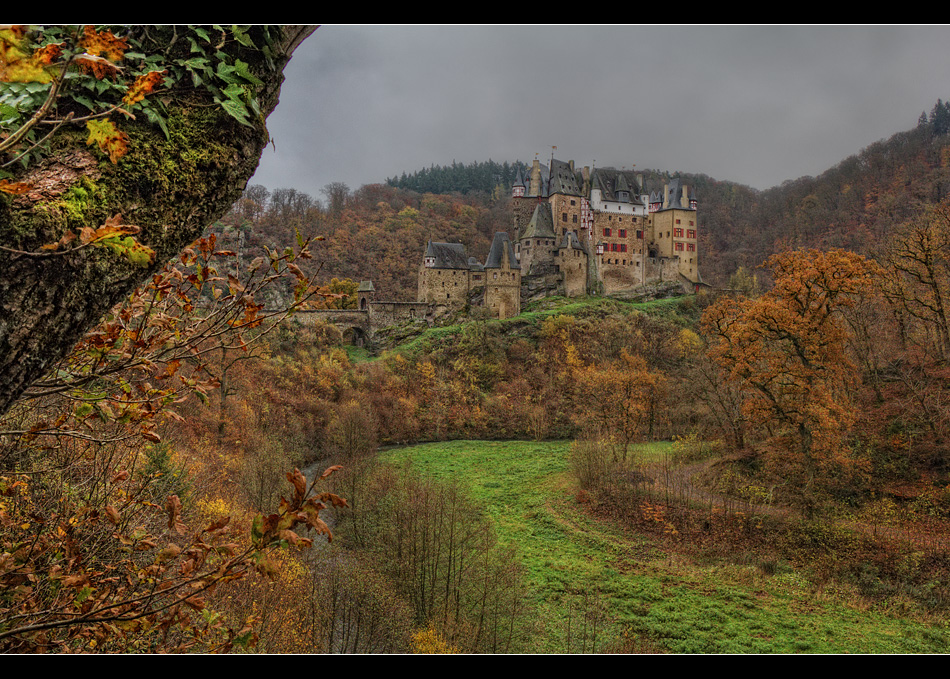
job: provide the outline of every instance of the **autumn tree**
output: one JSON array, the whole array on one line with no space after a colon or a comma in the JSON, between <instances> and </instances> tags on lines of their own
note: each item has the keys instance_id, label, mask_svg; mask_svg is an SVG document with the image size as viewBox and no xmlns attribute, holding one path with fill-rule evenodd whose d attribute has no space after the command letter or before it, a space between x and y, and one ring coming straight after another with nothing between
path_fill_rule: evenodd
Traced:
<instances>
[{"instance_id":1,"label":"autumn tree","mask_svg":"<svg viewBox=\"0 0 950 679\"><path fill-rule=\"evenodd\" d=\"M314 27L215 27L147 26L99 28L83 27L4 28L0 35L0 190L0 317L0 413L5 412L26 388L68 352L85 331L229 209L254 171L269 137L264 122L277 103L283 69L295 49Z\"/></svg>"},{"instance_id":2,"label":"autumn tree","mask_svg":"<svg viewBox=\"0 0 950 679\"><path fill-rule=\"evenodd\" d=\"M657 405L664 380L657 374L651 371L642 356L629 354L626 350L622 350L620 359L604 365L591 365L577 371L578 387L577 401L578 419L584 428L596 434L600 441L609 445L613 452L614 462L626 462L630 445L651 433L657 413Z\"/></svg>"},{"instance_id":3,"label":"autumn tree","mask_svg":"<svg viewBox=\"0 0 950 679\"><path fill-rule=\"evenodd\" d=\"M921 324L929 338L927 344L933 346L942 359L950 358L950 311L947 307L950 291L950 200L928 207L916 218L899 226L888 240L884 250L883 261L889 273L885 290L898 309Z\"/></svg>"},{"instance_id":4,"label":"autumn tree","mask_svg":"<svg viewBox=\"0 0 950 679\"><path fill-rule=\"evenodd\" d=\"M840 313L873 285L880 269L860 255L843 251L802 250L774 255L765 263L774 278L774 288L754 300L724 297L704 312L703 327L710 341L710 355L718 364L726 381L737 386L742 394L744 415L757 427L768 432L778 444L785 440L792 464L798 469L797 486L808 491L821 473L846 459L844 439L855 415L851 392L855 384L855 367L848 353L848 329Z\"/></svg>"},{"instance_id":5,"label":"autumn tree","mask_svg":"<svg viewBox=\"0 0 950 679\"><path fill-rule=\"evenodd\" d=\"M243 351L266 318L254 292L288 273L301 298L312 284L292 260L307 250L270 253L252 264L244 277L217 269L212 259L236 254L217 250L213 237L185 247L229 207L254 169L267 136L264 120L276 103L283 65L312 27L81 27L0 29L0 242L0 317L0 526L0 647L4 650L152 650L225 649L250 641L247 631L223 630L203 601L208 592L257 568L264 551L280 544L305 545L311 541L293 530L299 525L329 534L318 513L333 498L318 495L298 470L286 475L291 491L276 510L258 515L247 533L223 518L208 522L186 511L174 482L157 428L164 419L180 419L173 407L189 393L204 399L217 384L204 361L209 351ZM178 265L163 266L181 251Z\"/></svg>"}]
</instances>

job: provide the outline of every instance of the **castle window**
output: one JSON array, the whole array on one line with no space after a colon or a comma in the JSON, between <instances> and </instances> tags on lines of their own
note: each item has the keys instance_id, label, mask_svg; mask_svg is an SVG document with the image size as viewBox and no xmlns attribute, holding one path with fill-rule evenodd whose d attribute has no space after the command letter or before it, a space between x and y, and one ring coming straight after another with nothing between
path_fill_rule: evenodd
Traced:
<instances>
[{"instance_id":1,"label":"castle window","mask_svg":"<svg viewBox=\"0 0 950 679\"><path fill-rule=\"evenodd\" d=\"M609 228L604 228L603 233L604 236L607 237L611 236L611 229Z\"/></svg>"},{"instance_id":2,"label":"castle window","mask_svg":"<svg viewBox=\"0 0 950 679\"><path fill-rule=\"evenodd\" d=\"M680 219L676 219L675 222L676 224L680 224L681 222L681 220Z\"/></svg>"},{"instance_id":3,"label":"castle window","mask_svg":"<svg viewBox=\"0 0 950 679\"><path fill-rule=\"evenodd\" d=\"M690 226L693 226L694 225L694 221L692 220L690 220L689 223Z\"/></svg>"},{"instance_id":4,"label":"castle window","mask_svg":"<svg viewBox=\"0 0 950 679\"><path fill-rule=\"evenodd\" d=\"M637 230L637 239L641 239L642 240L644 236L643 235L643 231L641 230Z\"/></svg>"},{"instance_id":5,"label":"castle window","mask_svg":"<svg viewBox=\"0 0 950 679\"><path fill-rule=\"evenodd\" d=\"M627 250L627 245L626 243L622 243L621 245L620 243L620 251L622 252L626 252Z\"/></svg>"},{"instance_id":6,"label":"castle window","mask_svg":"<svg viewBox=\"0 0 950 679\"><path fill-rule=\"evenodd\" d=\"M567 222L567 213L562 213L562 220L563 222Z\"/></svg>"},{"instance_id":7,"label":"castle window","mask_svg":"<svg viewBox=\"0 0 950 679\"><path fill-rule=\"evenodd\" d=\"M681 251L684 249L683 244L682 242L679 242L675 243L675 250L677 251Z\"/></svg>"},{"instance_id":8,"label":"castle window","mask_svg":"<svg viewBox=\"0 0 950 679\"><path fill-rule=\"evenodd\" d=\"M695 239L696 237L696 231L694 230L687 230L687 237Z\"/></svg>"},{"instance_id":9,"label":"castle window","mask_svg":"<svg viewBox=\"0 0 950 679\"><path fill-rule=\"evenodd\" d=\"M576 224L578 221L577 215L573 215L572 218L572 222Z\"/></svg>"},{"instance_id":10,"label":"castle window","mask_svg":"<svg viewBox=\"0 0 950 679\"><path fill-rule=\"evenodd\" d=\"M628 237L627 236L627 232L626 229L619 229L619 237L624 238Z\"/></svg>"},{"instance_id":11,"label":"castle window","mask_svg":"<svg viewBox=\"0 0 950 679\"><path fill-rule=\"evenodd\" d=\"M683 237L683 229L681 228L674 228L673 233L674 233L674 237L679 237L679 238Z\"/></svg>"},{"instance_id":12,"label":"castle window","mask_svg":"<svg viewBox=\"0 0 950 679\"><path fill-rule=\"evenodd\" d=\"M695 251L696 247L694 243L687 243L687 248L686 246L687 251Z\"/></svg>"}]
</instances>

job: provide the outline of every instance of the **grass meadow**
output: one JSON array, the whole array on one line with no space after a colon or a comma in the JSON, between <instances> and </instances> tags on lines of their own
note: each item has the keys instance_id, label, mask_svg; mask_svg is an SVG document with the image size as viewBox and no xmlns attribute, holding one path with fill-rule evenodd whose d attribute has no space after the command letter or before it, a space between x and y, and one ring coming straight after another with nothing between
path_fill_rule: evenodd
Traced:
<instances>
[{"instance_id":1,"label":"grass meadow","mask_svg":"<svg viewBox=\"0 0 950 679\"><path fill-rule=\"evenodd\" d=\"M600 652L605 651L699 653L942 653L950 649L950 629L944 621L894 615L871 609L843 589L813 587L806 578L787 565L766 571L751 559L745 564L741 554L725 559L704 559L686 549L675 549L666 541L594 515L577 499L577 487L569 468L570 442L513 442L451 441L386 450L379 453L390 463L405 464L439 479L454 479L464 486L492 520L500 541L515 545L527 571L531 595L537 612L534 632L537 652ZM669 442L641 445L636 452L643 460L660 459L670 451Z\"/></svg>"}]
</instances>

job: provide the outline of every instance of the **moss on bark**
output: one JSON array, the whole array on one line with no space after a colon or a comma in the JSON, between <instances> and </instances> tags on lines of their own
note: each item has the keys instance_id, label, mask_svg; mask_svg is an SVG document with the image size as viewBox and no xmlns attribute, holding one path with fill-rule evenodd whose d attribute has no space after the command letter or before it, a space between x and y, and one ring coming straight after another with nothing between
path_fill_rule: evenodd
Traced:
<instances>
[{"instance_id":1,"label":"moss on bark","mask_svg":"<svg viewBox=\"0 0 950 679\"><path fill-rule=\"evenodd\" d=\"M51 153L40 163L20 171L17 181L30 181L35 187L28 194L0 199L0 245L32 254L0 251L0 414L6 411L22 392L73 346L82 333L223 214L237 198L255 169L268 138L263 115L250 126L241 124L215 104L208 92L199 89L177 93L167 120L168 138L160 128L139 120L118 121L117 125L128 137L128 152L114 164L100 151L86 145L84 130L68 130L57 135ZM69 254L41 252L41 245L56 242L67 231L100 226L117 214L142 229L137 239L155 251L155 263L145 268L106 248L88 247ZM264 83L257 97L266 116L276 104L283 68L304 32L286 29L276 58L242 48L241 55Z\"/></svg>"}]
</instances>

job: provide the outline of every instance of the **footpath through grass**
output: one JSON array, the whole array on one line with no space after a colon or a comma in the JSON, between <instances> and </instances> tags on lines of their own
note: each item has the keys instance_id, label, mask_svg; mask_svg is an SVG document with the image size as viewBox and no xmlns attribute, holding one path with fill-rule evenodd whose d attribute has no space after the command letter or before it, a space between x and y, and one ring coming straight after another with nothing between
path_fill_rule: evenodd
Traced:
<instances>
[{"instance_id":1,"label":"footpath through grass","mask_svg":"<svg viewBox=\"0 0 950 679\"><path fill-rule=\"evenodd\" d=\"M400 464L408 458L415 469L464 484L493 520L500 540L516 545L527 572L538 612L537 652L564 652L600 650L626 637L628 649L651 648L679 653L942 653L950 651L950 628L945 624L930 624L888 616L853 607L853 600L814 591L803 578L791 572L766 575L754 566L711 566L698 564L662 550L649 539L589 516L575 500L576 487L568 467L569 442L495 442L453 441L383 451L382 458ZM666 450L662 443L640 448L641 456L658 456Z\"/></svg>"}]
</instances>

